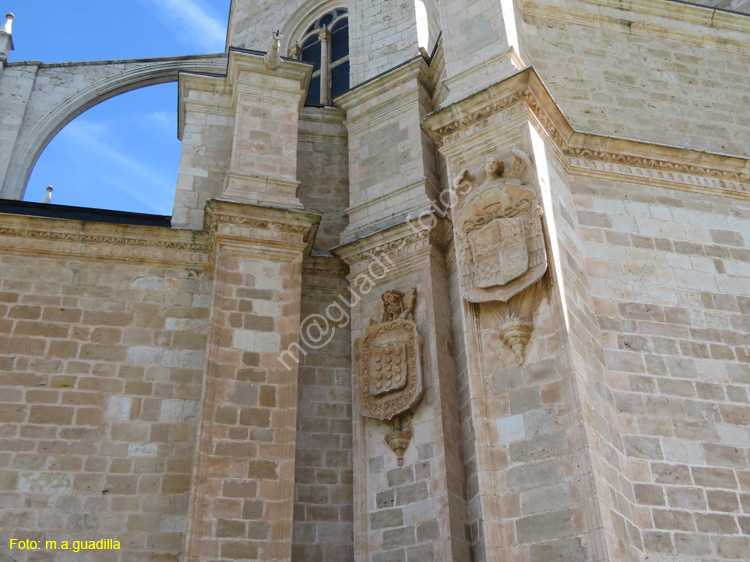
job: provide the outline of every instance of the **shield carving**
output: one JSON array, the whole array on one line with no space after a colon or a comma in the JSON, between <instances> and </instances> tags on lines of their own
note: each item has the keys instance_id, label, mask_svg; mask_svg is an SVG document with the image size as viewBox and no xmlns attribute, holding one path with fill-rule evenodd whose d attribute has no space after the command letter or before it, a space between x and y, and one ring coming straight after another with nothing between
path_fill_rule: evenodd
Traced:
<instances>
[{"instance_id":1,"label":"shield carving","mask_svg":"<svg viewBox=\"0 0 750 562\"><path fill-rule=\"evenodd\" d=\"M371 396L378 396L403 389L407 380L406 345L402 342L396 342L374 347L371 351L369 371L370 383L369 392Z\"/></svg>"},{"instance_id":2,"label":"shield carving","mask_svg":"<svg viewBox=\"0 0 750 562\"><path fill-rule=\"evenodd\" d=\"M363 416L383 420L390 420L395 416L408 410L418 402L424 391L420 359L421 340L414 322L402 318L387 322L373 325L366 329L365 336L355 342L358 367L358 374L360 409Z\"/></svg>"},{"instance_id":3,"label":"shield carving","mask_svg":"<svg viewBox=\"0 0 750 562\"><path fill-rule=\"evenodd\" d=\"M500 183L490 183L465 202L456 217L455 226L457 252L461 269L460 284L464 298L472 302L507 301L540 279L547 269L547 259L542 224L542 211L534 191L511 180Z\"/></svg>"},{"instance_id":4,"label":"shield carving","mask_svg":"<svg viewBox=\"0 0 750 562\"><path fill-rule=\"evenodd\" d=\"M485 289L497 286L503 286L517 278L528 270L529 263L525 229L523 218L519 217L510 218L496 218L492 220L475 235L470 241L472 253L476 258L474 273L477 287Z\"/></svg>"}]
</instances>

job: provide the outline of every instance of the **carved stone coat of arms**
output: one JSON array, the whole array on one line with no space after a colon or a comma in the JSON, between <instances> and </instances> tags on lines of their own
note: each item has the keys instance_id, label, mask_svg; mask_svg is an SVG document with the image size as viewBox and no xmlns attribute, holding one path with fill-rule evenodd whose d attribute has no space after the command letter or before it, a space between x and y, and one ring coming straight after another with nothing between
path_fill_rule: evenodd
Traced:
<instances>
[{"instance_id":1,"label":"carved stone coat of arms","mask_svg":"<svg viewBox=\"0 0 750 562\"><path fill-rule=\"evenodd\" d=\"M485 180L478 188L468 170L463 170L453 183L460 204L454 216L454 228L456 248L460 271L459 282L463 297L473 303L495 302L500 316L499 335L513 351L519 365L525 363L524 350L533 330L533 313L544 290L541 281L548 267L542 219L543 213L534 190L524 185L522 178L527 171L534 168L529 156L520 150L514 148L512 164L507 172L503 161L494 156L487 156L484 165Z\"/></svg>"},{"instance_id":2,"label":"carved stone coat of arms","mask_svg":"<svg viewBox=\"0 0 750 562\"><path fill-rule=\"evenodd\" d=\"M420 399L424 390L420 356L421 340L415 323L407 318L411 313L411 309L404 308L403 300L405 295L397 291L389 291L383 297L385 310L382 323L373 324L366 329L365 335L356 342L356 354L358 366L360 403L360 409L363 416L383 420L389 420L413 407Z\"/></svg>"},{"instance_id":3,"label":"carved stone coat of arms","mask_svg":"<svg viewBox=\"0 0 750 562\"><path fill-rule=\"evenodd\" d=\"M507 301L540 279L548 268L542 226L542 210L534 191L511 179L489 178L463 205L455 220L455 226L458 255L462 273L460 280L463 297L472 302Z\"/></svg>"}]
</instances>

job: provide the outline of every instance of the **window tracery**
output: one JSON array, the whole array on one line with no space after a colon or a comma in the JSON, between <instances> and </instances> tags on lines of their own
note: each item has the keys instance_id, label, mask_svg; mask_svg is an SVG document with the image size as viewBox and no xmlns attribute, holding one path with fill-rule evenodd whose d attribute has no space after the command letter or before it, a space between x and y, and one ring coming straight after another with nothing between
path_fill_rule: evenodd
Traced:
<instances>
[{"instance_id":1,"label":"window tracery","mask_svg":"<svg viewBox=\"0 0 750 562\"><path fill-rule=\"evenodd\" d=\"M348 10L344 8L336 8L322 16L307 28L302 38L289 49L288 56L299 59L313 64L313 72L306 102L307 105L330 105L333 99L349 89L349 39Z\"/></svg>"}]
</instances>

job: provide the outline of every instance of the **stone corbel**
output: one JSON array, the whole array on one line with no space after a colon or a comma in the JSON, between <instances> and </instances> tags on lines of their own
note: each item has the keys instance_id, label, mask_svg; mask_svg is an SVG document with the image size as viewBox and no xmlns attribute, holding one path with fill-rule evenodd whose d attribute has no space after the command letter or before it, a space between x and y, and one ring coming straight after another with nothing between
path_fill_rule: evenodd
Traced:
<instances>
[{"instance_id":1,"label":"stone corbel","mask_svg":"<svg viewBox=\"0 0 750 562\"><path fill-rule=\"evenodd\" d=\"M406 414L401 416L397 416L391 421L393 428L385 437L385 441L391 449L396 454L397 460L398 467L404 466L404 457L413 436L413 431L410 422L412 417Z\"/></svg>"},{"instance_id":2,"label":"stone corbel","mask_svg":"<svg viewBox=\"0 0 750 562\"><path fill-rule=\"evenodd\" d=\"M518 365L523 365L525 361L525 348L529 341L534 330L534 315L541 301L550 293L546 275L541 280L511 299L505 303L500 302L494 303L493 311L497 314L499 327L498 331L503 343L513 351Z\"/></svg>"}]
</instances>

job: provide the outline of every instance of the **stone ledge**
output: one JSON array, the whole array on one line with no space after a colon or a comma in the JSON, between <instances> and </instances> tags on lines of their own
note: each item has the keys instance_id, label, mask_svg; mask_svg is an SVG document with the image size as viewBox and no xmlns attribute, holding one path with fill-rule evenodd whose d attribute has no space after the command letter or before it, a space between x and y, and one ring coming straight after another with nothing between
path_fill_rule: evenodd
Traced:
<instances>
[{"instance_id":1,"label":"stone ledge","mask_svg":"<svg viewBox=\"0 0 750 562\"><path fill-rule=\"evenodd\" d=\"M478 132L508 116L502 114L514 107L529 109L565 157L566 166L576 172L605 174L636 179L639 183L645 178L657 185L669 188L750 200L750 160L740 157L679 148L635 140L577 132L571 126L533 67L527 68L483 90L429 114L422 121L423 127L445 154L453 152L452 146L460 140L463 145ZM468 150L465 146L460 151Z\"/></svg>"},{"instance_id":2,"label":"stone ledge","mask_svg":"<svg viewBox=\"0 0 750 562\"><path fill-rule=\"evenodd\" d=\"M28 256L96 259L126 263L153 264L175 267L187 267L201 269L211 269L206 235L200 232L172 229L154 226L139 226L20 215L0 214L0 251L10 254Z\"/></svg>"}]
</instances>

